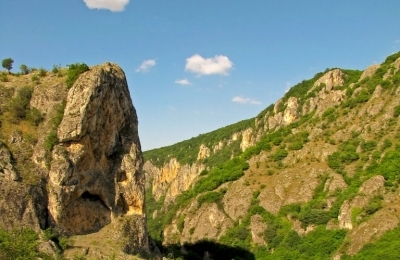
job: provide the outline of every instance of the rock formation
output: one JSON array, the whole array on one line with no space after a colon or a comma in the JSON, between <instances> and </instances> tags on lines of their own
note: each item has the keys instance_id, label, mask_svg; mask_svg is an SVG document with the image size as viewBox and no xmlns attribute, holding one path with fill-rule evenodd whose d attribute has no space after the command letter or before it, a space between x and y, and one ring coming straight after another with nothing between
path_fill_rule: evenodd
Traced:
<instances>
[{"instance_id":1,"label":"rock formation","mask_svg":"<svg viewBox=\"0 0 400 260\"><path fill-rule=\"evenodd\" d=\"M165 196L165 202L169 202L179 195L184 191L188 190L191 186L196 180L200 174L206 167L202 164L198 163L194 163L191 165L186 164L182 166L174 157L170 161L160 168L155 167L151 162L147 161L144 166L144 170L149 176L148 180L153 182L148 184L152 186L152 193L156 200L158 200L163 196Z\"/></svg>"},{"instance_id":2,"label":"rock formation","mask_svg":"<svg viewBox=\"0 0 400 260\"><path fill-rule=\"evenodd\" d=\"M139 248L144 249L148 248L147 235L145 225L146 220L144 206L144 175L142 171L143 162L138 134L138 120L130 96L124 73L116 64L106 63L101 66L97 66L82 74L69 91L64 116L57 133L59 142L53 149L48 181L49 199L48 209L51 224L61 229L68 235L84 234L97 231L120 216L129 219L124 231L129 230L130 244L126 246L125 251L133 251Z\"/></svg>"}]
</instances>

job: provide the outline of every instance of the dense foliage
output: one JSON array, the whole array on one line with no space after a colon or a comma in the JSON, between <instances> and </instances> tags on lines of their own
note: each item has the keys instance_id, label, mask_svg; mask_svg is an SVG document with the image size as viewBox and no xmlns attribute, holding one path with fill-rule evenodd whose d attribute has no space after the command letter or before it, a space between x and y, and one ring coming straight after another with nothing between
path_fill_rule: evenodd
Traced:
<instances>
[{"instance_id":1,"label":"dense foliage","mask_svg":"<svg viewBox=\"0 0 400 260\"><path fill-rule=\"evenodd\" d=\"M0 229L0 259L9 260L15 260L38 259L52 259L51 257L43 253L39 252L38 247L38 236L35 232L30 229L15 229L9 232Z\"/></svg>"},{"instance_id":2,"label":"dense foliage","mask_svg":"<svg viewBox=\"0 0 400 260\"><path fill-rule=\"evenodd\" d=\"M89 70L89 67L84 63L76 63L68 65L68 68L66 82L68 88L71 88L77 79L78 79L79 75L88 70Z\"/></svg>"},{"instance_id":3,"label":"dense foliage","mask_svg":"<svg viewBox=\"0 0 400 260\"><path fill-rule=\"evenodd\" d=\"M172 158L176 158L181 164L191 164L198 160L197 159L199 148L202 144L206 145L211 151L220 141L224 143L224 147L208 158L203 161L208 166L215 166L223 163L228 160L234 155L238 154L240 151L240 139L229 144L227 143L234 133L240 132L254 125L254 119L248 119L219 129L205 134L201 134L188 140L183 141L170 146L150 150L143 153L145 160L149 160L155 165L159 167L163 166L166 163Z\"/></svg>"},{"instance_id":4,"label":"dense foliage","mask_svg":"<svg viewBox=\"0 0 400 260\"><path fill-rule=\"evenodd\" d=\"M10 70L12 69L12 67L14 60L11 58L5 58L7 59L3 59L2 62L2 67L5 68L10 74Z\"/></svg>"}]
</instances>

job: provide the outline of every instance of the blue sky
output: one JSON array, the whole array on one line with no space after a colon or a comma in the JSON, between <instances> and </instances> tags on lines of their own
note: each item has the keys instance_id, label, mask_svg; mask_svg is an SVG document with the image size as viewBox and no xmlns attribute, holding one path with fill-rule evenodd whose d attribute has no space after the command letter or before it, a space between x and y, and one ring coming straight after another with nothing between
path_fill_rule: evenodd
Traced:
<instances>
[{"instance_id":1,"label":"blue sky","mask_svg":"<svg viewBox=\"0 0 400 260\"><path fill-rule=\"evenodd\" d=\"M237 0L45 0L0 0L0 60L9 57L14 59L14 72L18 71L20 64L51 69L54 64L63 66L76 62L84 62L90 66L109 61L118 63L125 71L134 105L139 116L139 133L143 150L166 146L233 123L256 116L260 111L284 95L289 87L327 68L336 67L362 70L374 63L380 63L389 55L400 50L400 0L329 1L307 0L299 1Z\"/></svg>"}]
</instances>

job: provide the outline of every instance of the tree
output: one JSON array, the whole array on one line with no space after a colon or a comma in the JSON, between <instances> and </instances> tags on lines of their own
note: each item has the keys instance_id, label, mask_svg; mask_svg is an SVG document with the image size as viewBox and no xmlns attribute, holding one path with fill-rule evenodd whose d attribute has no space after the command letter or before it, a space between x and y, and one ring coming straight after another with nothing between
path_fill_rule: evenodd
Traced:
<instances>
[{"instance_id":1,"label":"tree","mask_svg":"<svg viewBox=\"0 0 400 260\"><path fill-rule=\"evenodd\" d=\"M29 74L29 67L28 69L27 65L23 64L21 64L20 69L22 74L27 75L25 74Z\"/></svg>"},{"instance_id":2,"label":"tree","mask_svg":"<svg viewBox=\"0 0 400 260\"><path fill-rule=\"evenodd\" d=\"M5 58L7 59L3 59L2 62L2 67L8 70L9 74L11 69L12 69L12 65L14 61L14 60L10 58Z\"/></svg>"}]
</instances>

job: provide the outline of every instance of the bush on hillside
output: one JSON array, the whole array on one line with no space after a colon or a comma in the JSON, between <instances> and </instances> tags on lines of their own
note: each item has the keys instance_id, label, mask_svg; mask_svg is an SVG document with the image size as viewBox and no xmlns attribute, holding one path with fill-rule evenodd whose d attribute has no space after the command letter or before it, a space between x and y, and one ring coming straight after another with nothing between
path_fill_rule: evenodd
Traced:
<instances>
[{"instance_id":1,"label":"bush on hillside","mask_svg":"<svg viewBox=\"0 0 400 260\"><path fill-rule=\"evenodd\" d=\"M84 72L89 70L89 67L84 63L76 63L68 65L68 68L66 82L68 88L71 88L75 82L78 78L80 74L84 73Z\"/></svg>"}]
</instances>

